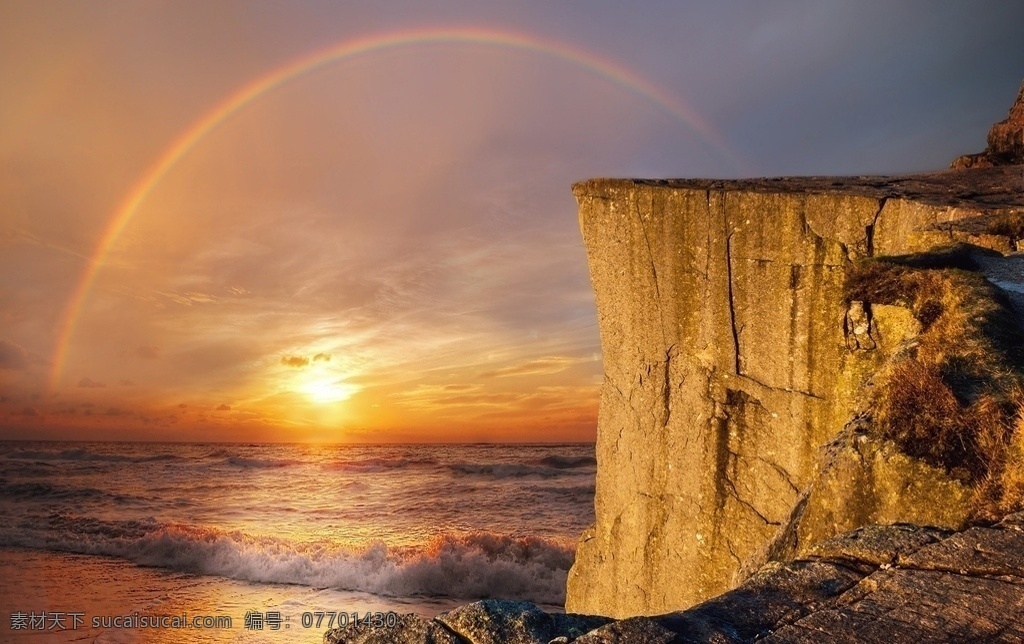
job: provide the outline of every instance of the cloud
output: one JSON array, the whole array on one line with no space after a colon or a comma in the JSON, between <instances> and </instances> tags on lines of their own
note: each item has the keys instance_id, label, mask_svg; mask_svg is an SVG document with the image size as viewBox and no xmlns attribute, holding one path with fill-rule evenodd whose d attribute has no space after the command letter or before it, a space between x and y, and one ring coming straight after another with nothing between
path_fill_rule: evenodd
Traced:
<instances>
[{"instance_id":1,"label":"cloud","mask_svg":"<svg viewBox=\"0 0 1024 644\"><path fill-rule=\"evenodd\" d=\"M326 353L317 353L313 358L313 362L322 361L329 362L332 358L332 354Z\"/></svg>"},{"instance_id":2,"label":"cloud","mask_svg":"<svg viewBox=\"0 0 1024 644\"><path fill-rule=\"evenodd\" d=\"M221 404L215 409L218 411L230 411L232 407L226 404Z\"/></svg>"},{"instance_id":3,"label":"cloud","mask_svg":"<svg viewBox=\"0 0 1024 644\"><path fill-rule=\"evenodd\" d=\"M158 293L176 303L186 306L191 306L196 303L202 304L205 303L213 303L218 300L212 295L200 292L182 292L178 291L162 292Z\"/></svg>"},{"instance_id":4,"label":"cloud","mask_svg":"<svg viewBox=\"0 0 1024 644\"><path fill-rule=\"evenodd\" d=\"M84 377L79 381L77 386L81 388L105 388L106 384L101 382L95 381L88 377Z\"/></svg>"},{"instance_id":5,"label":"cloud","mask_svg":"<svg viewBox=\"0 0 1024 644\"><path fill-rule=\"evenodd\" d=\"M136 350L136 354L143 359L158 359L160 351L158 347L154 346L139 346Z\"/></svg>"},{"instance_id":6,"label":"cloud","mask_svg":"<svg viewBox=\"0 0 1024 644\"><path fill-rule=\"evenodd\" d=\"M35 356L21 346L6 340L0 340L0 369L17 370L22 370L28 368L30 364L38 361Z\"/></svg>"},{"instance_id":7,"label":"cloud","mask_svg":"<svg viewBox=\"0 0 1024 644\"><path fill-rule=\"evenodd\" d=\"M530 376L551 374L560 372L581 361L573 358L552 356L529 361L521 364L484 372L478 375L484 378L522 376Z\"/></svg>"},{"instance_id":8,"label":"cloud","mask_svg":"<svg viewBox=\"0 0 1024 644\"><path fill-rule=\"evenodd\" d=\"M445 391L466 391L480 388L479 385L467 384L448 384L441 387Z\"/></svg>"},{"instance_id":9,"label":"cloud","mask_svg":"<svg viewBox=\"0 0 1024 644\"><path fill-rule=\"evenodd\" d=\"M281 363L286 366L294 368L302 368L308 366L311 360L303 356L297 356L291 355L289 356L285 356L281 358Z\"/></svg>"},{"instance_id":10,"label":"cloud","mask_svg":"<svg viewBox=\"0 0 1024 644\"><path fill-rule=\"evenodd\" d=\"M132 387L137 385L132 381L128 379L120 379L119 382L120 385L126 387Z\"/></svg>"},{"instance_id":11,"label":"cloud","mask_svg":"<svg viewBox=\"0 0 1024 644\"><path fill-rule=\"evenodd\" d=\"M182 408L183 409L188 407L189 406L185 403L179 403L178 406L178 408Z\"/></svg>"}]
</instances>

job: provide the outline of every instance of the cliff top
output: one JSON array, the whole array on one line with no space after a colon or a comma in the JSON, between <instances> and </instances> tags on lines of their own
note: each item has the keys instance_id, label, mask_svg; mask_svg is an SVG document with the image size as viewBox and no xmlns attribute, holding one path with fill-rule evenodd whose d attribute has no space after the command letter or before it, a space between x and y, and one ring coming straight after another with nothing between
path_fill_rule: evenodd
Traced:
<instances>
[{"instance_id":1,"label":"cliff top","mask_svg":"<svg viewBox=\"0 0 1024 644\"><path fill-rule=\"evenodd\" d=\"M677 189L756 192L760 193L849 195L877 199L897 198L922 202L931 205L971 209L983 213L997 213L1010 212L1024 208L1024 165L1010 166L982 167L917 174L884 176L824 177L784 177L726 180L704 179L618 179L604 178L587 180L574 184L573 191L576 196L601 196L634 186L660 186Z\"/></svg>"}]
</instances>

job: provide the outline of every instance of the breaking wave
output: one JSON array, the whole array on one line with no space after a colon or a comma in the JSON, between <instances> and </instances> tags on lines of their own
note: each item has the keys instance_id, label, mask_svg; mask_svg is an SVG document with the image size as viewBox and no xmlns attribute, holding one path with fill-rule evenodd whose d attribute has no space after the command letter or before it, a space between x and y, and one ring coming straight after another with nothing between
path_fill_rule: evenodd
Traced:
<instances>
[{"instance_id":1,"label":"breaking wave","mask_svg":"<svg viewBox=\"0 0 1024 644\"><path fill-rule=\"evenodd\" d=\"M340 548L325 543L297 544L282 539L187 525L147 520L109 521L54 513L41 525L0 528L0 545L120 557L138 564L254 582L291 584L367 592L385 596L424 596L475 599L494 597L525 599L548 604L563 604L566 578L574 557L571 544L538 537L515 537L484 532L462 534L442 533L421 546L391 546L380 541L356 548Z\"/></svg>"}]
</instances>

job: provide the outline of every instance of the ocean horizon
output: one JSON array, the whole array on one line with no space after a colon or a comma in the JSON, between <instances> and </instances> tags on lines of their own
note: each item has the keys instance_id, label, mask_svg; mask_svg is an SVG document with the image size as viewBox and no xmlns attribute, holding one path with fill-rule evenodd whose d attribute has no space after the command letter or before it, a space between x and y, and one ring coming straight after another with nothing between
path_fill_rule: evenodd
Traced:
<instances>
[{"instance_id":1,"label":"ocean horizon","mask_svg":"<svg viewBox=\"0 0 1024 644\"><path fill-rule=\"evenodd\" d=\"M429 616L465 602L491 597L530 600L550 610L562 609L566 580L580 534L592 521L596 463L593 444L304 444L5 441L0 446L0 597L13 614L4 618L2 638L65 641L71 632L17 629L13 613L85 613L76 631L94 641L174 641L180 629L112 628L108 619L93 629L93 617L165 615L228 615L232 627L191 632L200 641L318 641L328 622L315 626L312 614L392 612ZM279 614L283 621L277 630L247 628L246 614ZM82 593L83 586L98 588L100 593Z\"/></svg>"}]
</instances>

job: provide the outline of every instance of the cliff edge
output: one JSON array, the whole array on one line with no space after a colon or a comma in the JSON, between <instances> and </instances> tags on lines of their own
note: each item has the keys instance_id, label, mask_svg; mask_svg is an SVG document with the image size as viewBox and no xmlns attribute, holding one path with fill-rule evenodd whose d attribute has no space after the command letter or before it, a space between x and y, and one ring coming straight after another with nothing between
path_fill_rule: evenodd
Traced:
<instances>
[{"instance_id":1,"label":"cliff edge","mask_svg":"<svg viewBox=\"0 0 1024 644\"><path fill-rule=\"evenodd\" d=\"M1024 270L1017 252L1024 235L1024 168L991 166L899 177L803 178L727 181L590 180L574 186L598 309L605 374L600 406L597 449L596 524L582 536L568 584L568 611L619 617L660 614L682 609L734 588L766 562L802 556L818 543L859 526L902 522L957 530L1019 509L1022 489L1020 419L1020 296L1024 291Z\"/></svg>"}]
</instances>

